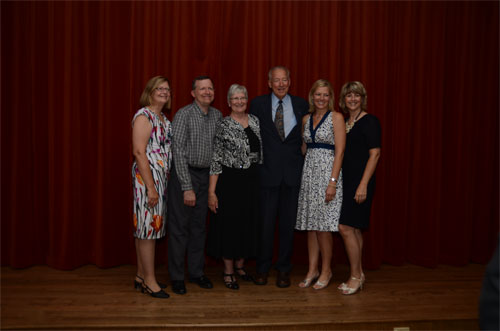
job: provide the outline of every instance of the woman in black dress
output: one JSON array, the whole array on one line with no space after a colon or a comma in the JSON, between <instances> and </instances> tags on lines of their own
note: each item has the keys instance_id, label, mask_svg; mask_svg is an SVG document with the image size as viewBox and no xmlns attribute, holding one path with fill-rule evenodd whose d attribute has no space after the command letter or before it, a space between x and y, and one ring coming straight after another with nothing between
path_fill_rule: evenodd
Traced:
<instances>
[{"instance_id":1,"label":"woman in black dress","mask_svg":"<svg viewBox=\"0 0 500 331\"><path fill-rule=\"evenodd\" d=\"M254 116L246 113L248 98L246 87L234 83L228 90L228 103L232 112L218 124L214 141L214 148L210 171L208 205L211 211L208 239L208 254L215 257L224 259L224 269L223 276L226 287L236 290L239 286L235 278L234 270L242 280L253 281L253 279L243 268L245 258L255 257L256 253L259 190L257 172L257 164L261 164L263 159L259 120Z\"/></svg>"},{"instance_id":2,"label":"woman in black dress","mask_svg":"<svg viewBox=\"0 0 500 331\"><path fill-rule=\"evenodd\" d=\"M338 289L345 295L351 295L362 289L365 279L362 268L362 258L363 238L361 230L368 228L372 201L375 187L375 171L380 155L381 128L378 118L366 112L367 98L366 91L363 85L358 81L345 83L341 90L339 101L339 105L343 112L348 115L346 123L346 145L342 168L343 176L343 202L339 224L339 231L344 241L350 264L350 277L348 281L339 285Z\"/></svg>"}]
</instances>

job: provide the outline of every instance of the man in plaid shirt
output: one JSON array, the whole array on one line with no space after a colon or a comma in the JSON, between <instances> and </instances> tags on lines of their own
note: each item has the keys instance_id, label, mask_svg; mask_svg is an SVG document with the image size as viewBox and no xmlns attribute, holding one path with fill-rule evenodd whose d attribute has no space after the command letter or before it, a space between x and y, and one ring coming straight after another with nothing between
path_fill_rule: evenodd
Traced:
<instances>
[{"instance_id":1,"label":"man in plaid shirt","mask_svg":"<svg viewBox=\"0 0 500 331\"><path fill-rule=\"evenodd\" d=\"M184 279L185 259L187 253L189 281L198 284L201 288L211 289L213 286L210 280L205 276L203 271L205 258L204 250L206 235L206 220L208 201L209 170L216 127L222 116L220 111L210 106L214 99L214 88L212 80L207 76L199 76L193 80L191 93L194 99L192 103L178 110L172 123L172 132L173 165L170 181L168 185L168 266L173 292L179 294L186 294Z\"/></svg>"}]
</instances>

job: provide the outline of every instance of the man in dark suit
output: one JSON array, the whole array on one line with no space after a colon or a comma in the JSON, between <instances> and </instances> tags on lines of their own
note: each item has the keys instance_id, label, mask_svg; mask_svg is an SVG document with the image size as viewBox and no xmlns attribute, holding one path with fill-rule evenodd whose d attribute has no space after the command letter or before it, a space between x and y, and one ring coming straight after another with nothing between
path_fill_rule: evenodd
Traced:
<instances>
[{"instance_id":1,"label":"man in dark suit","mask_svg":"<svg viewBox=\"0 0 500 331\"><path fill-rule=\"evenodd\" d=\"M303 156L301 152L302 139L301 134L302 117L307 113L309 106L305 99L287 94L290 84L289 70L281 65L270 69L268 83L272 92L266 95L258 96L251 101L249 112L259 118L263 148L263 164L260 168L261 202L260 200L261 216L260 235L261 240L259 254L257 258L257 274L255 280L256 285L265 285L272 262L274 242L274 233L277 216L279 217L279 254L275 267L278 272L276 285L282 288L290 286L291 257L292 253L293 239L303 162Z\"/></svg>"}]
</instances>

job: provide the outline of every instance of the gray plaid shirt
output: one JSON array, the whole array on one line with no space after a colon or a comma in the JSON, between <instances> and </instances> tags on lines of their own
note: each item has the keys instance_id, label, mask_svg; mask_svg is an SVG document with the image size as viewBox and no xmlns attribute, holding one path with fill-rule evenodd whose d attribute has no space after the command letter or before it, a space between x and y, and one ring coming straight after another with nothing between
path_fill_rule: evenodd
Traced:
<instances>
[{"instance_id":1,"label":"gray plaid shirt","mask_svg":"<svg viewBox=\"0 0 500 331\"><path fill-rule=\"evenodd\" d=\"M221 120L222 116L221 112L213 107L209 107L208 115L204 113L194 101L193 103L178 110L174 117L172 124L172 143L173 157L176 171L183 191L191 190L193 189L189 172L188 166L199 168L206 168L210 167L212 156L213 144L217 123Z\"/></svg>"}]
</instances>

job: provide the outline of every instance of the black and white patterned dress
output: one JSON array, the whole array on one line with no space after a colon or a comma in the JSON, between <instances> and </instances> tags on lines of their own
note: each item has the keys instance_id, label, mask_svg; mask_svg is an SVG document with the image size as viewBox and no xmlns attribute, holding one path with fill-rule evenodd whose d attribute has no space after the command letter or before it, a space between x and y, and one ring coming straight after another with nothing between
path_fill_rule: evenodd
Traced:
<instances>
[{"instance_id":1,"label":"black and white patterned dress","mask_svg":"<svg viewBox=\"0 0 500 331\"><path fill-rule=\"evenodd\" d=\"M208 233L207 254L214 257L232 259L256 257L257 253L259 210L259 185L257 165L263 162L259 120L256 116L248 115L249 126L245 128L229 116L219 122L214 139L214 149L210 171L210 175L219 175L215 192L218 199L217 214L211 213Z\"/></svg>"},{"instance_id":2,"label":"black and white patterned dress","mask_svg":"<svg viewBox=\"0 0 500 331\"><path fill-rule=\"evenodd\" d=\"M335 198L326 204L325 199L326 190L331 177L331 173L334 159L334 136L331 112L327 112L314 130L312 127L312 114L305 124L303 136L304 142L308 145L304 164L298 205L297 220L295 228L299 230L327 231L334 232L338 231L338 224L341 210L343 190L342 185L342 173L340 173L338 180Z\"/></svg>"}]
</instances>

